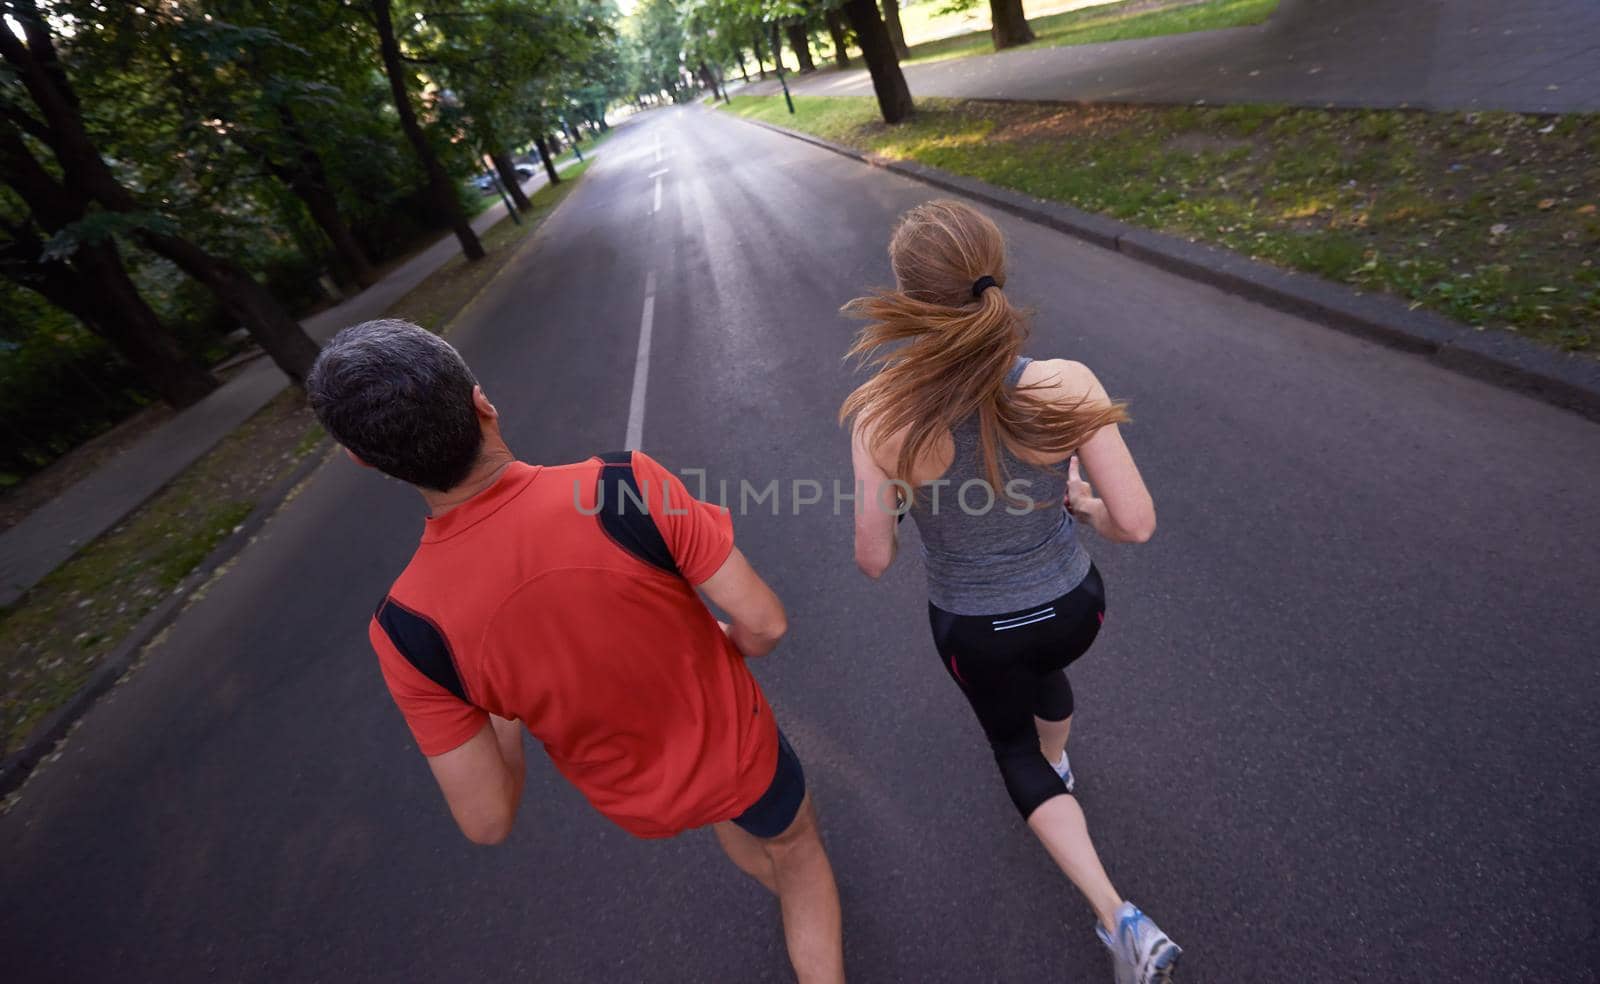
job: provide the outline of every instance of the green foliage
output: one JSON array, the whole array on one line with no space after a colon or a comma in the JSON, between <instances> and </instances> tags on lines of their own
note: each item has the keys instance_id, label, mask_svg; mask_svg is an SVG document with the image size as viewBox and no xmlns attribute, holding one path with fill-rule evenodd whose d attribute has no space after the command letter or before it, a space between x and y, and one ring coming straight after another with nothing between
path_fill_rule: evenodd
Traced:
<instances>
[{"instance_id":1,"label":"green foliage","mask_svg":"<svg viewBox=\"0 0 1600 984\"><path fill-rule=\"evenodd\" d=\"M675 99L682 85L683 53L685 40L683 20L675 0L641 0L629 22L628 39L632 47L634 57L635 83L639 92L672 92Z\"/></svg>"},{"instance_id":2,"label":"green foliage","mask_svg":"<svg viewBox=\"0 0 1600 984\"><path fill-rule=\"evenodd\" d=\"M460 122L474 136L477 151L503 150L555 127L560 120L598 115L593 104L605 90L594 91L613 68L608 50L614 37L606 8L583 0L455 0L448 4L427 4L418 9L408 44L445 89L461 113Z\"/></svg>"},{"instance_id":3,"label":"green foliage","mask_svg":"<svg viewBox=\"0 0 1600 984\"><path fill-rule=\"evenodd\" d=\"M147 403L139 390L138 381L103 341L83 329L72 317L48 305L40 296L0 279L0 423L4 439L0 444L0 490L16 483L85 440L96 435Z\"/></svg>"},{"instance_id":4,"label":"green foliage","mask_svg":"<svg viewBox=\"0 0 1600 984\"><path fill-rule=\"evenodd\" d=\"M164 233L175 233L179 228L173 220L156 212L141 211L137 212L95 212L62 228L47 241L41 257L47 261L59 261L68 259L82 246L126 237L136 229L147 229Z\"/></svg>"},{"instance_id":5,"label":"green foliage","mask_svg":"<svg viewBox=\"0 0 1600 984\"><path fill-rule=\"evenodd\" d=\"M400 128L367 4L353 0L204 0L138 5L89 0L37 0L79 104L88 137L138 206L110 211L96 204L49 236L14 196L0 193L0 275L6 276L11 341L0 355L0 374L9 384L0 405L15 429L27 423L27 439L9 439L5 474L23 475L147 397L113 352L15 284L53 284L39 275L41 261L59 276L83 275L72 261L87 244L114 244L140 294L184 349L214 358L228 353L221 340L235 328L213 293L141 247L136 232L172 233L239 264L294 312L325 302L319 280L326 272L349 283L355 271L403 254L447 223ZM394 0L395 20L427 139L465 198L482 151L512 149L569 121L603 130L606 105L626 92L612 0ZM41 112L8 63L0 62L0 124L33 130ZM117 397L56 402L80 376ZM52 149L31 137L23 138L52 181L62 178Z\"/></svg>"}]
</instances>

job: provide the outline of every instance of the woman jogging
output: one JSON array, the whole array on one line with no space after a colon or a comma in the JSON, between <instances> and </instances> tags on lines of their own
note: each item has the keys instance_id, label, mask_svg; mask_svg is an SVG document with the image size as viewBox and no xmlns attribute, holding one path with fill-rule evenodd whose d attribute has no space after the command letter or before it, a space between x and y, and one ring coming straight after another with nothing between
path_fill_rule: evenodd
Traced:
<instances>
[{"instance_id":1,"label":"woman jogging","mask_svg":"<svg viewBox=\"0 0 1600 984\"><path fill-rule=\"evenodd\" d=\"M1019 355L1026 332L1023 319L1005 298L1004 242L996 225L968 205L946 200L922 204L902 217L889 247L898 289L851 301L844 310L867 321L850 351L878 370L844 402L840 418L851 420L854 472L864 505L856 510L855 549L859 567L878 578L896 556L898 503L907 503L924 543L933 636L946 670L969 701L991 745L1007 791L1021 815L1095 911L1120 983L1169 981L1181 950L1146 916L1114 890L1091 843L1066 754L1074 696L1063 669L1090 648L1105 614L1105 594L1099 574L1076 538L1076 525L1083 522L1108 540L1143 543L1155 530L1154 506L1116 424L1128 418L1085 365L1065 360L1033 361Z\"/></svg>"}]
</instances>

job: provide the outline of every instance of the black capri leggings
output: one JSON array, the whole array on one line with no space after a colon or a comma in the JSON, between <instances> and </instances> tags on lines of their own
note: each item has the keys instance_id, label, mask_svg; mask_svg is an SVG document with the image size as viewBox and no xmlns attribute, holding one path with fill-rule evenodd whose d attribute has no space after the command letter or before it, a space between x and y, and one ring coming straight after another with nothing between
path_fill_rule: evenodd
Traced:
<instances>
[{"instance_id":1,"label":"black capri leggings","mask_svg":"<svg viewBox=\"0 0 1600 984\"><path fill-rule=\"evenodd\" d=\"M1009 795L1024 819L1049 798L1067 793L1063 782L1041 752L1034 717L1050 721L1063 721L1073 713L1073 696L1064 668L1084 653L1095 640L1105 614L1105 587L1093 565L1081 585L1054 601L999 615L965 616L947 612L930 603L929 612L935 644L948 673L967 697L988 739Z\"/></svg>"}]
</instances>

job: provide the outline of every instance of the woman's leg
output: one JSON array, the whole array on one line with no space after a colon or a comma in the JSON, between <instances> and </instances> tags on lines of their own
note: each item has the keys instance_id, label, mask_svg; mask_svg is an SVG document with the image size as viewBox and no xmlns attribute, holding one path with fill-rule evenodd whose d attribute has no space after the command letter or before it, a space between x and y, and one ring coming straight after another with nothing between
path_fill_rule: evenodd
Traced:
<instances>
[{"instance_id":1,"label":"woman's leg","mask_svg":"<svg viewBox=\"0 0 1600 984\"><path fill-rule=\"evenodd\" d=\"M1035 716L1034 720L1041 750L1047 761L1051 763L1059 762L1064 752L1071 730L1071 717L1057 721L1048 720Z\"/></svg>"},{"instance_id":2,"label":"woman's leg","mask_svg":"<svg viewBox=\"0 0 1600 984\"><path fill-rule=\"evenodd\" d=\"M1085 816L1075 797L1068 793L1052 798L1039 805L1027 818L1028 824L1052 858L1088 901L1100 922L1110 932L1115 932L1115 916L1123 901L1106 875L1088 832Z\"/></svg>"},{"instance_id":3,"label":"woman's leg","mask_svg":"<svg viewBox=\"0 0 1600 984\"><path fill-rule=\"evenodd\" d=\"M1083 812L1041 749L1041 732L1033 712L1038 676L1022 669L992 669L986 661L974 656L964 661L958 652L946 656L946 665L974 709L987 736L1008 792L1016 807L1056 863L1090 903L1102 925L1113 930L1115 914L1122 901L1105 872L1089 836ZM1060 728L1063 742L1069 720L1050 724Z\"/></svg>"},{"instance_id":4,"label":"woman's leg","mask_svg":"<svg viewBox=\"0 0 1600 984\"><path fill-rule=\"evenodd\" d=\"M1072 691L1064 671L1058 669L1041 674L1033 704L1034 722L1041 750L1048 762L1055 764L1061 760L1070 732L1074 704Z\"/></svg>"},{"instance_id":5,"label":"woman's leg","mask_svg":"<svg viewBox=\"0 0 1600 984\"><path fill-rule=\"evenodd\" d=\"M1092 642L1099 625L1099 605L1069 606L1058 602L1061 618L1036 625L1023 639L995 629L992 619L956 616L932 608L934 635L947 670L969 701L987 736L1012 801L1053 859L1091 905L1103 926L1114 931L1115 914L1123 901L1106 874L1090 838L1082 810L1053 769L1044 740L1052 740L1057 760L1070 728L1071 692L1059 667L1080 655ZM1045 672L1028 656L1047 652L1055 667Z\"/></svg>"}]
</instances>

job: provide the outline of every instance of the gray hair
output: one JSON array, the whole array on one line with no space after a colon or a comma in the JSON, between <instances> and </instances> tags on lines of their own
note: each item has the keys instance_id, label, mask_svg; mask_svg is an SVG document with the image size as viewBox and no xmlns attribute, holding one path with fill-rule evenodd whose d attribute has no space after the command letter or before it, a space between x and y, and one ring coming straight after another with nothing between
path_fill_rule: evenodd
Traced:
<instances>
[{"instance_id":1,"label":"gray hair","mask_svg":"<svg viewBox=\"0 0 1600 984\"><path fill-rule=\"evenodd\" d=\"M370 465L391 476L424 488L445 492L464 481L479 458L483 438L473 402L475 378L457 351L439 336L403 320L385 319L364 322L341 330L321 352L306 379L308 399L319 420L335 439Z\"/></svg>"}]
</instances>

